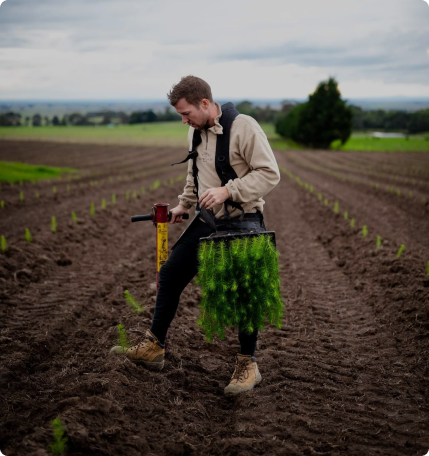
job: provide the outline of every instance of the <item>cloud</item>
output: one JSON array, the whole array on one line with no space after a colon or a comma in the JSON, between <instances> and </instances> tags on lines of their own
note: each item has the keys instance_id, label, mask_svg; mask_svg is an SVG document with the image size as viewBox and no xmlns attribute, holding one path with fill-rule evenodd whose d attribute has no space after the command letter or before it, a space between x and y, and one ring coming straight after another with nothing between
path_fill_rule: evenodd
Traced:
<instances>
[{"instance_id":1,"label":"cloud","mask_svg":"<svg viewBox=\"0 0 429 456\"><path fill-rule=\"evenodd\" d=\"M7 0L0 0L0 7L5 1Z\"/></svg>"}]
</instances>

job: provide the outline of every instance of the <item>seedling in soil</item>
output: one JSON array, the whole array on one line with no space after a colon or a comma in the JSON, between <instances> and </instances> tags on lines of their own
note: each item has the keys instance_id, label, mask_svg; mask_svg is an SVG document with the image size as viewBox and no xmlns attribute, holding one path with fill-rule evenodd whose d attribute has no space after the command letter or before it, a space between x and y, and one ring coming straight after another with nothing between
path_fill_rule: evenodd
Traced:
<instances>
[{"instance_id":1,"label":"seedling in soil","mask_svg":"<svg viewBox=\"0 0 429 456\"><path fill-rule=\"evenodd\" d=\"M390 192L394 193L392 192L394 192L394 188L392 185L390 188Z\"/></svg>"},{"instance_id":2,"label":"seedling in soil","mask_svg":"<svg viewBox=\"0 0 429 456\"><path fill-rule=\"evenodd\" d=\"M366 238L368 234L368 230L366 225L364 225L362 229L362 235L365 239Z\"/></svg>"},{"instance_id":3,"label":"seedling in soil","mask_svg":"<svg viewBox=\"0 0 429 456\"><path fill-rule=\"evenodd\" d=\"M112 204L116 204L116 194L112 194L112 199L111 197Z\"/></svg>"},{"instance_id":4,"label":"seedling in soil","mask_svg":"<svg viewBox=\"0 0 429 456\"><path fill-rule=\"evenodd\" d=\"M54 195L57 194L57 188L55 185L53 188L53 193Z\"/></svg>"},{"instance_id":5,"label":"seedling in soil","mask_svg":"<svg viewBox=\"0 0 429 456\"><path fill-rule=\"evenodd\" d=\"M62 421L58 417L51 422L53 430L53 442L49 446L51 453L55 455L65 455L67 450L67 443L68 439L64 437L64 430Z\"/></svg>"},{"instance_id":6,"label":"seedling in soil","mask_svg":"<svg viewBox=\"0 0 429 456\"><path fill-rule=\"evenodd\" d=\"M344 213L344 219L347 220L348 218L348 213L346 210Z\"/></svg>"},{"instance_id":7,"label":"seedling in soil","mask_svg":"<svg viewBox=\"0 0 429 456\"><path fill-rule=\"evenodd\" d=\"M335 202L334 207L334 213L338 213L339 211L339 203L337 202Z\"/></svg>"},{"instance_id":8,"label":"seedling in soil","mask_svg":"<svg viewBox=\"0 0 429 456\"><path fill-rule=\"evenodd\" d=\"M1 235L0 242L1 251L4 253L5 251L6 253L7 247L8 249L7 242L4 235Z\"/></svg>"},{"instance_id":9,"label":"seedling in soil","mask_svg":"<svg viewBox=\"0 0 429 456\"><path fill-rule=\"evenodd\" d=\"M24 192L22 191L20 192L19 201L22 202L24 201Z\"/></svg>"},{"instance_id":10,"label":"seedling in soil","mask_svg":"<svg viewBox=\"0 0 429 456\"><path fill-rule=\"evenodd\" d=\"M353 217L350 222L350 224L351 228L355 228L355 220Z\"/></svg>"},{"instance_id":11,"label":"seedling in soil","mask_svg":"<svg viewBox=\"0 0 429 456\"><path fill-rule=\"evenodd\" d=\"M203 328L207 340L211 341L216 333L222 340L225 336L225 329L229 327L238 327L248 333L252 333L256 329L263 329L267 323L276 325L280 329L283 310L283 304L280 291L280 282L278 268L278 253L270 237L265 235L261 235L251 239L247 238L232 240L229 245L224 242L205 241L201 243L198 254L199 266L197 283L201 284L203 291L203 297L201 301L201 316L198 321L199 325Z\"/></svg>"},{"instance_id":12,"label":"seedling in soil","mask_svg":"<svg viewBox=\"0 0 429 456\"><path fill-rule=\"evenodd\" d=\"M402 255L405 248L405 246L406 245L402 244L399 249L397 253L396 254L397 258L400 258Z\"/></svg>"},{"instance_id":13,"label":"seedling in soil","mask_svg":"<svg viewBox=\"0 0 429 456\"><path fill-rule=\"evenodd\" d=\"M117 326L118 334L117 342L120 347L121 347L123 352L124 352L129 348L131 347L131 344L129 340L128 336L124 327L121 323Z\"/></svg>"},{"instance_id":14,"label":"seedling in soil","mask_svg":"<svg viewBox=\"0 0 429 456\"><path fill-rule=\"evenodd\" d=\"M397 196L400 196L401 194L401 192L398 188L397 192Z\"/></svg>"},{"instance_id":15,"label":"seedling in soil","mask_svg":"<svg viewBox=\"0 0 429 456\"><path fill-rule=\"evenodd\" d=\"M145 187L142 186L141 189L141 194L144 195L145 193Z\"/></svg>"},{"instance_id":16,"label":"seedling in soil","mask_svg":"<svg viewBox=\"0 0 429 456\"><path fill-rule=\"evenodd\" d=\"M310 185L309 189L310 193L313 193L314 189L313 185Z\"/></svg>"},{"instance_id":17,"label":"seedling in soil","mask_svg":"<svg viewBox=\"0 0 429 456\"><path fill-rule=\"evenodd\" d=\"M52 232L56 232L57 228L56 218L53 216L52 215L51 222L51 230Z\"/></svg>"},{"instance_id":18,"label":"seedling in soil","mask_svg":"<svg viewBox=\"0 0 429 456\"><path fill-rule=\"evenodd\" d=\"M125 198L128 202L130 198L130 192L128 189L126 192Z\"/></svg>"},{"instance_id":19,"label":"seedling in soil","mask_svg":"<svg viewBox=\"0 0 429 456\"><path fill-rule=\"evenodd\" d=\"M25 230L25 240L28 242L32 242L32 237L29 229L27 227Z\"/></svg>"},{"instance_id":20,"label":"seedling in soil","mask_svg":"<svg viewBox=\"0 0 429 456\"><path fill-rule=\"evenodd\" d=\"M69 185L68 183L66 188L68 193L70 190L70 184Z\"/></svg>"},{"instance_id":21,"label":"seedling in soil","mask_svg":"<svg viewBox=\"0 0 429 456\"><path fill-rule=\"evenodd\" d=\"M101 205L101 209L104 209L102 210L106 209L106 200L104 199L102 199Z\"/></svg>"},{"instance_id":22,"label":"seedling in soil","mask_svg":"<svg viewBox=\"0 0 429 456\"><path fill-rule=\"evenodd\" d=\"M90 216L94 216L95 214L95 206L94 202L91 202L90 211Z\"/></svg>"},{"instance_id":23,"label":"seedling in soil","mask_svg":"<svg viewBox=\"0 0 429 456\"><path fill-rule=\"evenodd\" d=\"M375 186L376 190L377 189L379 188L379 184L377 183Z\"/></svg>"},{"instance_id":24,"label":"seedling in soil","mask_svg":"<svg viewBox=\"0 0 429 456\"><path fill-rule=\"evenodd\" d=\"M429 276L429 260L426 265L426 276Z\"/></svg>"},{"instance_id":25,"label":"seedling in soil","mask_svg":"<svg viewBox=\"0 0 429 456\"><path fill-rule=\"evenodd\" d=\"M5 205L4 200L1 200L0 203L0 207L3 208L4 208Z\"/></svg>"},{"instance_id":26,"label":"seedling in soil","mask_svg":"<svg viewBox=\"0 0 429 456\"><path fill-rule=\"evenodd\" d=\"M132 194L133 198L137 198L137 192L135 189L133 192L133 196Z\"/></svg>"},{"instance_id":27,"label":"seedling in soil","mask_svg":"<svg viewBox=\"0 0 429 456\"><path fill-rule=\"evenodd\" d=\"M409 191L408 194L409 197L412 197L412 191Z\"/></svg>"},{"instance_id":28,"label":"seedling in soil","mask_svg":"<svg viewBox=\"0 0 429 456\"><path fill-rule=\"evenodd\" d=\"M321 200L322 200L323 197L321 193L319 191L318 195L318 199Z\"/></svg>"},{"instance_id":29,"label":"seedling in soil","mask_svg":"<svg viewBox=\"0 0 429 456\"><path fill-rule=\"evenodd\" d=\"M380 235L377 235L376 243L376 247L379 248L380 248L382 244L381 237Z\"/></svg>"},{"instance_id":30,"label":"seedling in soil","mask_svg":"<svg viewBox=\"0 0 429 456\"><path fill-rule=\"evenodd\" d=\"M328 201L326 198L324 201L324 205L327 206L328 206Z\"/></svg>"},{"instance_id":31,"label":"seedling in soil","mask_svg":"<svg viewBox=\"0 0 429 456\"><path fill-rule=\"evenodd\" d=\"M75 213L76 212L72 212L71 214L73 222L76 224L77 224L77 217Z\"/></svg>"},{"instance_id":32,"label":"seedling in soil","mask_svg":"<svg viewBox=\"0 0 429 456\"><path fill-rule=\"evenodd\" d=\"M125 298L128 303L133 311L134 312L137 314L141 313L144 309L144 307L127 291L129 290L125 290Z\"/></svg>"},{"instance_id":33,"label":"seedling in soil","mask_svg":"<svg viewBox=\"0 0 429 456\"><path fill-rule=\"evenodd\" d=\"M36 192L35 195L36 198L38 199L40 196L39 192Z\"/></svg>"}]
</instances>

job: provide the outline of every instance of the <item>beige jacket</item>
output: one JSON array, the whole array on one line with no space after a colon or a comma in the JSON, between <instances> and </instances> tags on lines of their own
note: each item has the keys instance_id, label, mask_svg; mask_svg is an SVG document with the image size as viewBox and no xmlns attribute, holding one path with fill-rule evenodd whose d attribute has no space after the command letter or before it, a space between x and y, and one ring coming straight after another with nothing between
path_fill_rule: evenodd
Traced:
<instances>
[{"instance_id":1,"label":"beige jacket","mask_svg":"<svg viewBox=\"0 0 429 456\"><path fill-rule=\"evenodd\" d=\"M269 193L278 183L280 179L280 172L275 158L266 136L256 120L249 116L241 114L235 118L232 124L230 134L230 163L239 178L229 180L226 186L231 200L240 203L246 213L259 211L263 212L264 201L262 197ZM217 135L223 134L223 129L218 120L222 114L220 105L216 103L220 113L215 119L215 126L201 131L202 142L197 148L198 155L197 159L199 190L198 198L208 189L221 186L221 182L217 174L215 167L216 141ZM179 197L179 203L185 207L190 208L197 203L197 197L193 194L194 184L192 172L192 160L189 160L186 184L183 192ZM212 209L216 218L220 218L224 213L224 204L222 203ZM189 150L192 150L192 143L194 128L190 127L188 135ZM241 212L237 209L228 206L231 217L239 216Z\"/></svg>"}]
</instances>

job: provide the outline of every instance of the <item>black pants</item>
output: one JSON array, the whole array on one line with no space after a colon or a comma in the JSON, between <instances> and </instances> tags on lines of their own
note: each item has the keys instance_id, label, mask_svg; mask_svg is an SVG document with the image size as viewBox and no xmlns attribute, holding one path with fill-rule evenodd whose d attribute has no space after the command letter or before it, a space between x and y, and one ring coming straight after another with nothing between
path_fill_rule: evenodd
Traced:
<instances>
[{"instance_id":1,"label":"black pants","mask_svg":"<svg viewBox=\"0 0 429 456\"><path fill-rule=\"evenodd\" d=\"M197 218L184 234L176 245L166 262L161 268L159 274L159 288L157 296L154 315L151 328L152 333L158 338L161 343L164 343L167 331L176 313L178 307L180 296L185 287L197 273L198 267L198 259L197 255L199 240L200 238L209 236L215 230ZM256 329L251 335L239 330L240 354L254 356L258 334Z\"/></svg>"}]
</instances>

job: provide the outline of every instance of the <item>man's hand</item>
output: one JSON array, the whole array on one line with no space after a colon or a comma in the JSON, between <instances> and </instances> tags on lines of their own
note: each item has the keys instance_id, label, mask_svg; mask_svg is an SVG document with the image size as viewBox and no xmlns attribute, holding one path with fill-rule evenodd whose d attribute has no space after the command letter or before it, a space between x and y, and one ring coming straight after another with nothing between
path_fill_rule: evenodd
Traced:
<instances>
[{"instance_id":1,"label":"man's hand","mask_svg":"<svg viewBox=\"0 0 429 456\"><path fill-rule=\"evenodd\" d=\"M174 208L170 211L172 215L171 216L170 224L181 223L183 223L182 214L188 214L190 210L186 208L180 204Z\"/></svg>"},{"instance_id":2,"label":"man's hand","mask_svg":"<svg viewBox=\"0 0 429 456\"><path fill-rule=\"evenodd\" d=\"M207 210L211 209L215 206L222 203L229 198L229 194L227 189L224 185L223 187L213 188L206 190L201 196L199 200L201 207L207 208Z\"/></svg>"}]
</instances>

